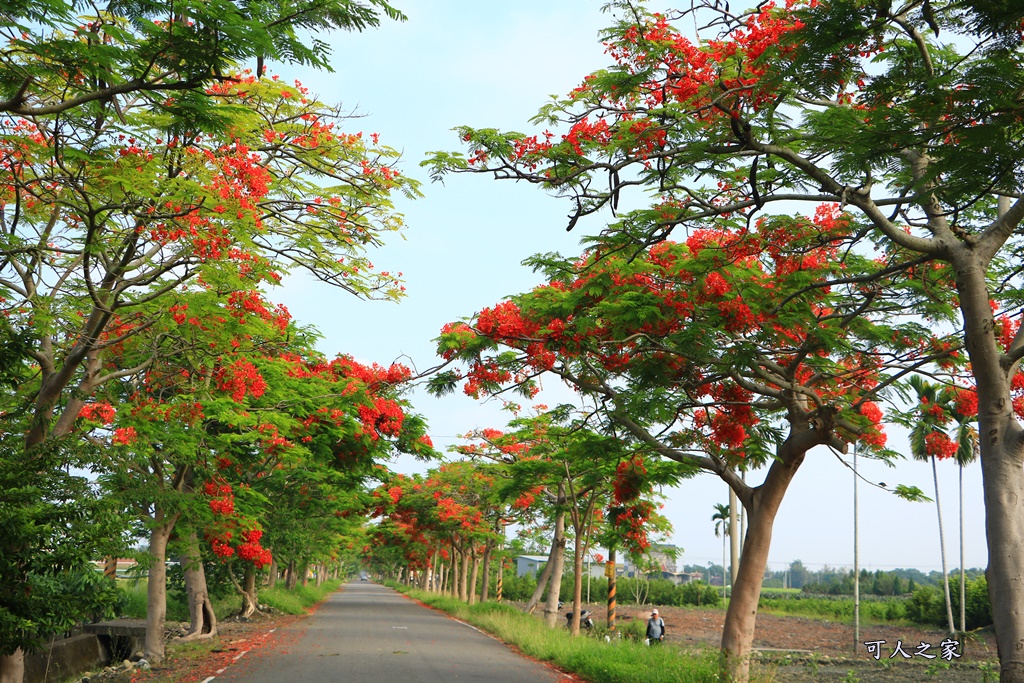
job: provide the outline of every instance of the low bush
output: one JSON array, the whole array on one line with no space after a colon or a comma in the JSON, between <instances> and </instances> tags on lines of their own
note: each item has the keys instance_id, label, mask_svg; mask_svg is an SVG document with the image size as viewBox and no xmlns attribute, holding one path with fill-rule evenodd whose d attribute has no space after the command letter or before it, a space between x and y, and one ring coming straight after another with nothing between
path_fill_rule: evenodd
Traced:
<instances>
[{"instance_id":1,"label":"low bush","mask_svg":"<svg viewBox=\"0 0 1024 683\"><path fill-rule=\"evenodd\" d=\"M939 626L947 626L947 618L943 590L932 586L918 586L907 602L907 617L918 623ZM966 595L965 612L967 629L971 630L992 624L991 604L989 600L986 577L981 576L966 582ZM950 592L955 625L960 626L958 619L960 600L960 588L958 578L950 576Z\"/></svg>"}]
</instances>

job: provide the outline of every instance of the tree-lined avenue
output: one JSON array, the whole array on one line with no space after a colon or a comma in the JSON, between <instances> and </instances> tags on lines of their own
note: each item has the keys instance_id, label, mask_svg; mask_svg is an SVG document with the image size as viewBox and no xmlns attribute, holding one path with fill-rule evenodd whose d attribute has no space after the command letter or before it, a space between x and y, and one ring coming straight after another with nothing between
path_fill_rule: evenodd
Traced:
<instances>
[{"instance_id":1,"label":"tree-lined avenue","mask_svg":"<svg viewBox=\"0 0 1024 683\"><path fill-rule=\"evenodd\" d=\"M257 657L243 657L214 679L218 681L244 681L248 683L267 683L313 681L377 682L383 680L408 681L486 681L496 683L540 683L559 680L558 672L512 652L503 644L467 625L424 607L382 586L370 582L349 583L340 592L333 594L313 615L283 630Z\"/></svg>"}]
</instances>

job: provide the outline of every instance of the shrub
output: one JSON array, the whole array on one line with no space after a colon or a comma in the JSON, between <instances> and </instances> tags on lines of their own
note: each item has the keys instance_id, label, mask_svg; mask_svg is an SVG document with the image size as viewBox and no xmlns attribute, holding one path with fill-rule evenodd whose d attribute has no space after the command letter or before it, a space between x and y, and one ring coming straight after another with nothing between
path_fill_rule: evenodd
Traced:
<instances>
[{"instance_id":1,"label":"shrub","mask_svg":"<svg viewBox=\"0 0 1024 683\"><path fill-rule=\"evenodd\" d=\"M513 601L528 601L536 587L537 583L534 575L528 575L520 577L515 576L514 573L507 572L503 579L503 589L502 593L503 599Z\"/></svg>"},{"instance_id":2,"label":"shrub","mask_svg":"<svg viewBox=\"0 0 1024 683\"><path fill-rule=\"evenodd\" d=\"M991 625L993 621L991 604L986 579L983 575L974 579L966 582L966 601L965 606L966 626L969 630ZM959 610L959 581L957 581L953 602L957 610Z\"/></svg>"},{"instance_id":3,"label":"shrub","mask_svg":"<svg viewBox=\"0 0 1024 683\"><path fill-rule=\"evenodd\" d=\"M721 595L720 590L702 581L698 581L677 585L675 588L674 594L675 601L671 604L682 605L709 606L714 607L719 605L721 601Z\"/></svg>"}]
</instances>

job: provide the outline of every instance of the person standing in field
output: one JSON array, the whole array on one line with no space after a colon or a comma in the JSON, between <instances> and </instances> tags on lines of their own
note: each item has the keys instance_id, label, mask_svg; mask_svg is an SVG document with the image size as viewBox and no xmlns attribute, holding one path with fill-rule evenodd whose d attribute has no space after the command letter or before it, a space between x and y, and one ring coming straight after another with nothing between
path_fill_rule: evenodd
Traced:
<instances>
[{"instance_id":1,"label":"person standing in field","mask_svg":"<svg viewBox=\"0 0 1024 683\"><path fill-rule=\"evenodd\" d=\"M665 636L665 625L664 620L660 618L658 610L653 609L650 618L647 623L647 628L646 635L650 642L661 642Z\"/></svg>"}]
</instances>

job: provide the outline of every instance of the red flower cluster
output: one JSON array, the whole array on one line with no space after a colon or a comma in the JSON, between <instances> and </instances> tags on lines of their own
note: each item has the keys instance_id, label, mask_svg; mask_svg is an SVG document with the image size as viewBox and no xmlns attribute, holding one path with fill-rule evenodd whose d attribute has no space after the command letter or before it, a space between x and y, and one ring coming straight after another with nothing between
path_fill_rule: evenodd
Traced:
<instances>
[{"instance_id":1,"label":"red flower cluster","mask_svg":"<svg viewBox=\"0 0 1024 683\"><path fill-rule=\"evenodd\" d=\"M965 417L975 417L978 413L978 397L976 391L970 389L960 388L954 389L954 409L958 415Z\"/></svg>"},{"instance_id":2,"label":"red flower cluster","mask_svg":"<svg viewBox=\"0 0 1024 683\"><path fill-rule=\"evenodd\" d=\"M263 534L262 530L257 529L241 533L244 540L237 548L237 554L240 559L252 562L258 568L268 565L272 562L272 554L269 550L262 547L260 543Z\"/></svg>"},{"instance_id":3,"label":"red flower cluster","mask_svg":"<svg viewBox=\"0 0 1024 683\"><path fill-rule=\"evenodd\" d=\"M130 445L136 441L138 435L134 427L130 427L116 428L111 442L116 445Z\"/></svg>"},{"instance_id":4,"label":"red flower cluster","mask_svg":"<svg viewBox=\"0 0 1024 683\"><path fill-rule=\"evenodd\" d=\"M360 405L358 410L362 426L361 434L368 436L371 440L376 441L382 434L390 436L399 436L404 418L404 413L399 405L393 400L378 397L374 399L372 405Z\"/></svg>"},{"instance_id":5,"label":"red flower cluster","mask_svg":"<svg viewBox=\"0 0 1024 683\"><path fill-rule=\"evenodd\" d=\"M614 499L616 503L622 504L637 498L643 490L647 471L643 457L637 456L629 460L623 461L617 466L615 478L613 485Z\"/></svg>"},{"instance_id":6,"label":"red flower cluster","mask_svg":"<svg viewBox=\"0 0 1024 683\"><path fill-rule=\"evenodd\" d=\"M485 308L477 315L477 328L486 336L497 338L523 338L532 336L537 332L540 326L536 323L524 319L519 308L514 302L506 301L496 305L493 309Z\"/></svg>"},{"instance_id":7,"label":"red flower cluster","mask_svg":"<svg viewBox=\"0 0 1024 683\"><path fill-rule=\"evenodd\" d=\"M268 302L258 290L250 290L246 291L236 291L229 294L227 307L233 316L237 318L239 322L244 324L247 317L251 315L263 320L269 322L281 332L285 331L291 319L291 315L283 305L276 305L272 311L268 306Z\"/></svg>"},{"instance_id":8,"label":"red flower cluster","mask_svg":"<svg viewBox=\"0 0 1024 683\"><path fill-rule=\"evenodd\" d=\"M873 426L862 434L861 438L865 443L879 447L883 447L887 439L882 425L883 415L881 410L875 402L864 402L860 408L861 415L867 416Z\"/></svg>"},{"instance_id":9,"label":"red flower cluster","mask_svg":"<svg viewBox=\"0 0 1024 683\"><path fill-rule=\"evenodd\" d=\"M654 504L649 501L638 501L630 506L609 509L609 517L618 529L624 530L623 537L627 550L635 554L642 554L651 546L646 530L648 522L655 509Z\"/></svg>"},{"instance_id":10,"label":"red flower cluster","mask_svg":"<svg viewBox=\"0 0 1024 683\"><path fill-rule=\"evenodd\" d=\"M929 432L925 437L925 451L927 455L941 459L945 459L955 456L958 449L957 443L949 438L945 433L938 431Z\"/></svg>"},{"instance_id":11,"label":"red flower cluster","mask_svg":"<svg viewBox=\"0 0 1024 683\"><path fill-rule=\"evenodd\" d=\"M116 411L111 404L103 402L96 402L83 405L79 413L79 417L87 420L96 421L105 424L111 424L114 420L116 416Z\"/></svg>"},{"instance_id":12,"label":"red flower cluster","mask_svg":"<svg viewBox=\"0 0 1024 683\"><path fill-rule=\"evenodd\" d=\"M243 358L236 361L229 366L218 369L213 375L218 389L229 393L233 400L237 402L242 402L247 392L254 398L258 398L266 392L267 385L259 370L254 364Z\"/></svg>"}]
</instances>

